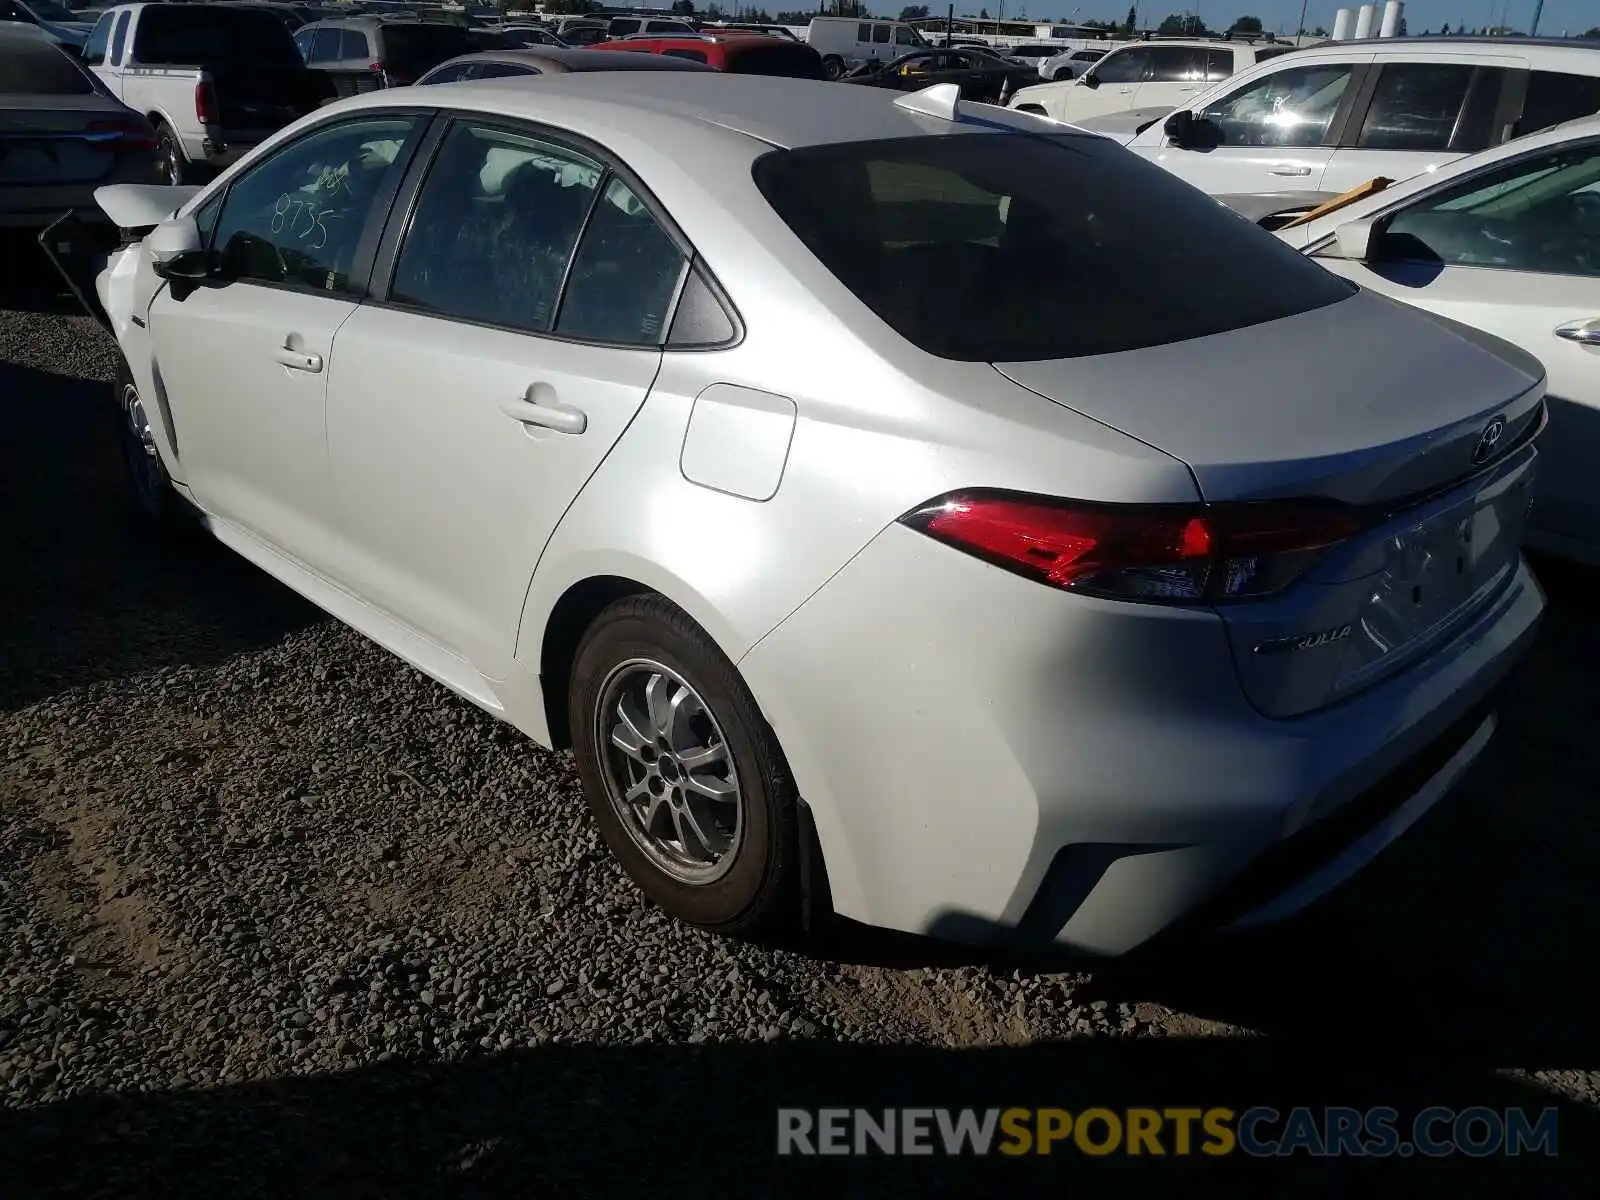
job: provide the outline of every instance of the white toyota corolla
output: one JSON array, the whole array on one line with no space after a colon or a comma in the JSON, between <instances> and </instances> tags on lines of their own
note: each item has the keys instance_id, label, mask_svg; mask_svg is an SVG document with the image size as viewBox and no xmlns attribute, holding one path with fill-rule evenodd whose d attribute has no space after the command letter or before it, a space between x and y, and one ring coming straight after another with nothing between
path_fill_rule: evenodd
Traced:
<instances>
[{"instance_id":1,"label":"white toyota corolla","mask_svg":"<svg viewBox=\"0 0 1600 1200\"><path fill-rule=\"evenodd\" d=\"M825 898L845 916L904 930L1123 953L1170 929L1228 926L1288 913L1351 874L1439 799L1491 735L1491 694L1532 636L1543 600L1518 551L1544 417L1544 372L1531 357L1491 337L1354 288L1172 177L1103 140L996 107L963 111L950 87L905 96L772 78L635 72L390 90L332 105L284 131L203 190L106 189L99 202L143 239L111 256L96 289L126 360L117 396L138 495L158 522L198 521L224 543L428 674L548 746L571 746L605 839L650 898L687 921L743 933Z\"/></svg>"}]
</instances>

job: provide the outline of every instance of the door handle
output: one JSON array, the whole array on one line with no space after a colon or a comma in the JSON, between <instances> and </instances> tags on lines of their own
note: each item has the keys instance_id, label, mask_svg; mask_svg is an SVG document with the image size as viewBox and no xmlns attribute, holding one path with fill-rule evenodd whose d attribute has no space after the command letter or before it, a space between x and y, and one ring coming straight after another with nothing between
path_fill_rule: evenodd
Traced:
<instances>
[{"instance_id":1,"label":"door handle","mask_svg":"<svg viewBox=\"0 0 1600 1200\"><path fill-rule=\"evenodd\" d=\"M502 402L501 407L502 412L524 425L546 428L565 434L576 435L584 433L587 427L587 416L582 410L553 401L541 402L526 398ZM535 390L530 388L530 397Z\"/></svg>"},{"instance_id":2,"label":"door handle","mask_svg":"<svg viewBox=\"0 0 1600 1200\"><path fill-rule=\"evenodd\" d=\"M1303 165L1281 164L1270 168L1270 174L1277 176L1300 177L1310 176L1311 167Z\"/></svg>"},{"instance_id":3,"label":"door handle","mask_svg":"<svg viewBox=\"0 0 1600 1200\"><path fill-rule=\"evenodd\" d=\"M1600 347L1600 318L1584 321L1575 321L1560 326L1554 331L1556 336L1586 346Z\"/></svg>"},{"instance_id":4,"label":"door handle","mask_svg":"<svg viewBox=\"0 0 1600 1200\"><path fill-rule=\"evenodd\" d=\"M287 346L275 348L273 355L276 362L290 369L311 373L319 373L323 370L324 362L321 355L295 350Z\"/></svg>"}]
</instances>

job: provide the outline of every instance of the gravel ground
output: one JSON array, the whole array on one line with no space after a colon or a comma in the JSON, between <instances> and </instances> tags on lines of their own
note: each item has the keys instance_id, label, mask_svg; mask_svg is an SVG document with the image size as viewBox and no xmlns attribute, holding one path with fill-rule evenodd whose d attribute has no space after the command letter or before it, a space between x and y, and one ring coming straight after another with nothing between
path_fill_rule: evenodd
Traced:
<instances>
[{"instance_id":1,"label":"gravel ground","mask_svg":"<svg viewBox=\"0 0 1600 1200\"><path fill-rule=\"evenodd\" d=\"M846 928L812 954L729 943L676 925L646 906L610 861L586 817L569 757L542 752L216 547L159 547L129 515L104 402L113 351L94 325L53 302L13 300L0 319L0 521L6 562L0 592L0 1169L21 1195L564 1195L636 1190L764 1195L814 1189L1056 1192L1092 1167L1145 1186L1187 1186L1234 1165L1188 1160L1129 1175L1126 1160L818 1164L773 1158L775 1105L1230 1104L1556 1105L1562 1112L1558 1160L1407 1165L1485 1193L1531 1184L1543 1194L1594 1194L1600 1081L1593 1014L1597 994L1595 757L1600 639L1587 572L1549 569L1553 609L1492 750L1462 791L1354 885L1293 926L1141 970L1088 974L1045 963L971 959L959 951ZM1303 1193L1347 1188L1347 1163L1238 1164L1229 1186L1289 1181Z\"/></svg>"}]
</instances>

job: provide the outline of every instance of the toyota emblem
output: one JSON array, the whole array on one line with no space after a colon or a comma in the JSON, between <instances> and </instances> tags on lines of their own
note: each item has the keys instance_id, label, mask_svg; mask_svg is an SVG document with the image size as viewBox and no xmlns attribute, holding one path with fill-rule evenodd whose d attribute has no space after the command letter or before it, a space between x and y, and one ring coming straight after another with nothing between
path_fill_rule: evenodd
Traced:
<instances>
[{"instance_id":1,"label":"toyota emblem","mask_svg":"<svg viewBox=\"0 0 1600 1200\"><path fill-rule=\"evenodd\" d=\"M1473 465L1481 465L1490 460L1495 454L1506 427L1506 420L1498 415L1490 421L1482 431L1472 454Z\"/></svg>"}]
</instances>

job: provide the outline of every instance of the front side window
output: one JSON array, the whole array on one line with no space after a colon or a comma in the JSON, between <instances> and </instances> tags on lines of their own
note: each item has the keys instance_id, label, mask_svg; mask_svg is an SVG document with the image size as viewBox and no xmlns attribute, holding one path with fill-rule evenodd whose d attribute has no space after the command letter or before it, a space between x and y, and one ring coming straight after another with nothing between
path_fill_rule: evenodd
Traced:
<instances>
[{"instance_id":1,"label":"front side window","mask_svg":"<svg viewBox=\"0 0 1600 1200\"><path fill-rule=\"evenodd\" d=\"M912 46L921 44L921 40L912 28L902 26L894 28L894 40L897 45Z\"/></svg>"},{"instance_id":2,"label":"front side window","mask_svg":"<svg viewBox=\"0 0 1600 1200\"><path fill-rule=\"evenodd\" d=\"M1213 128L1222 145L1304 147L1320 145L1324 141L1352 75L1351 65L1329 64L1279 70L1218 102L1201 114Z\"/></svg>"},{"instance_id":3,"label":"front side window","mask_svg":"<svg viewBox=\"0 0 1600 1200\"><path fill-rule=\"evenodd\" d=\"M930 354L961 361L1041 360L1080 357L1172 343L1255 325L1332 304L1352 294L1355 288L1161 168L1090 137L982 134L849 143L771 152L756 162L754 181L773 208L806 246L858 299L907 340Z\"/></svg>"},{"instance_id":4,"label":"front side window","mask_svg":"<svg viewBox=\"0 0 1600 1200\"><path fill-rule=\"evenodd\" d=\"M338 295L358 292L350 277L362 233L386 184L391 182L399 154L415 125L415 117L388 117L342 122L300 138L250 170L229 188L212 242L230 275L249 281L305 287Z\"/></svg>"},{"instance_id":5,"label":"front side window","mask_svg":"<svg viewBox=\"0 0 1600 1200\"><path fill-rule=\"evenodd\" d=\"M1600 142L1541 153L1449 187L1398 212L1383 225L1377 248L1383 259L1592 277L1600 276Z\"/></svg>"},{"instance_id":6,"label":"front side window","mask_svg":"<svg viewBox=\"0 0 1600 1200\"><path fill-rule=\"evenodd\" d=\"M86 41L82 54L82 61L89 66L100 65L105 62L115 15L108 13L101 17L92 30Z\"/></svg>"},{"instance_id":7,"label":"front side window","mask_svg":"<svg viewBox=\"0 0 1600 1200\"><path fill-rule=\"evenodd\" d=\"M531 66L517 65L505 63L484 63L477 66L477 73L471 77L478 79L499 78L542 74L537 68Z\"/></svg>"},{"instance_id":8,"label":"front side window","mask_svg":"<svg viewBox=\"0 0 1600 1200\"><path fill-rule=\"evenodd\" d=\"M1137 83L1143 79L1149 64L1149 48L1134 48L1107 54L1092 71L1092 75L1102 84L1116 84Z\"/></svg>"},{"instance_id":9,"label":"front side window","mask_svg":"<svg viewBox=\"0 0 1600 1200\"><path fill-rule=\"evenodd\" d=\"M1400 63L1383 65L1373 97L1356 144L1364 149L1438 151L1449 148L1468 96L1475 70L1471 65L1439 63Z\"/></svg>"},{"instance_id":10,"label":"front side window","mask_svg":"<svg viewBox=\"0 0 1600 1200\"><path fill-rule=\"evenodd\" d=\"M316 30L312 28L303 28L295 34L293 39L296 47L300 53L303 60L309 63L311 59L311 53Z\"/></svg>"},{"instance_id":11,"label":"front side window","mask_svg":"<svg viewBox=\"0 0 1600 1200\"><path fill-rule=\"evenodd\" d=\"M873 26L873 40L875 44L888 44L891 39L891 27L887 25L879 24Z\"/></svg>"},{"instance_id":12,"label":"front side window","mask_svg":"<svg viewBox=\"0 0 1600 1200\"><path fill-rule=\"evenodd\" d=\"M558 335L627 346L656 347L664 340L667 314L687 260L639 199L619 178L610 178L580 241L554 330Z\"/></svg>"},{"instance_id":13,"label":"front side window","mask_svg":"<svg viewBox=\"0 0 1600 1200\"><path fill-rule=\"evenodd\" d=\"M1145 80L1149 82L1199 82L1204 74L1205 51L1196 48L1176 47L1154 47L1149 50L1150 70Z\"/></svg>"},{"instance_id":14,"label":"front side window","mask_svg":"<svg viewBox=\"0 0 1600 1200\"><path fill-rule=\"evenodd\" d=\"M131 19L131 13L123 12L118 18L111 39L109 54L109 60L113 66L121 63L128 27Z\"/></svg>"},{"instance_id":15,"label":"front side window","mask_svg":"<svg viewBox=\"0 0 1600 1200\"><path fill-rule=\"evenodd\" d=\"M520 134L462 123L451 129L429 171L398 259L390 297L393 302L446 317L533 332L551 330L562 282L604 171L600 164L567 148Z\"/></svg>"},{"instance_id":16,"label":"front side window","mask_svg":"<svg viewBox=\"0 0 1600 1200\"><path fill-rule=\"evenodd\" d=\"M458 82L468 78L472 74L473 64L467 63L460 63L438 68L431 72L420 83L431 85Z\"/></svg>"}]
</instances>

